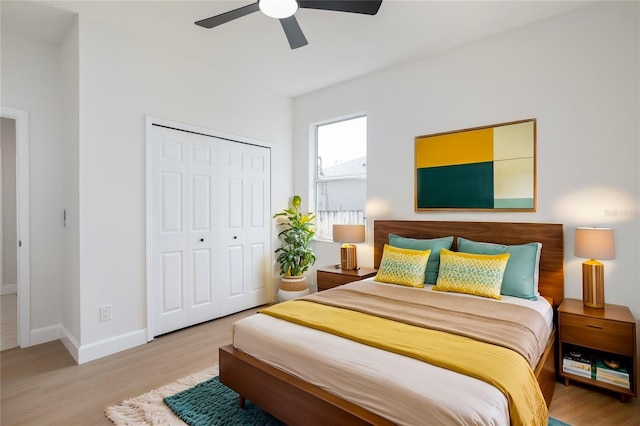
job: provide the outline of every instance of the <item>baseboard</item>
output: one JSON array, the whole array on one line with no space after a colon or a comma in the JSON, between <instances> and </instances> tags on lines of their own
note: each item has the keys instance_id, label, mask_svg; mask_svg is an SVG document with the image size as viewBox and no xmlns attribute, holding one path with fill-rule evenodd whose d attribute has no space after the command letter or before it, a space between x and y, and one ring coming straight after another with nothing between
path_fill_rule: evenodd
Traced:
<instances>
[{"instance_id":1,"label":"baseboard","mask_svg":"<svg viewBox=\"0 0 640 426\"><path fill-rule=\"evenodd\" d=\"M85 345L79 347L77 360L78 364L81 364L110 355L147 343L146 329L142 329L105 339Z\"/></svg>"},{"instance_id":2,"label":"baseboard","mask_svg":"<svg viewBox=\"0 0 640 426\"><path fill-rule=\"evenodd\" d=\"M78 359L79 361L79 349L80 345L71 333L62 325L60 325L60 339L63 344L68 351L72 356L79 365Z\"/></svg>"},{"instance_id":3,"label":"baseboard","mask_svg":"<svg viewBox=\"0 0 640 426\"><path fill-rule=\"evenodd\" d=\"M13 294L17 293L17 285L18 284L15 283L11 284L5 284L1 286L0 291L0 295L6 295Z\"/></svg>"},{"instance_id":4,"label":"baseboard","mask_svg":"<svg viewBox=\"0 0 640 426\"><path fill-rule=\"evenodd\" d=\"M30 345L32 346L57 340L60 340L78 364L79 346L77 341L67 329L61 324L57 324L30 331Z\"/></svg>"},{"instance_id":5,"label":"baseboard","mask_svg":"<svg viewBox=\"0 0 640 426\"><path fill-rule=\"evenodd\" d=\"M57 340L61 338L61 324L57 324L33 330L31 330L30 335L30 346L32 346Z\"/></svg>"},{"instance_id":6,"label":"baseboard","mask_svg":"<svg viewBox=\"0 0 640 426\"><path fill-rule=\"evenodd\" d=\"M71 355L78 364L82 364L88 362L132 348L147 343L146 332L146 328L95 342L85 345L80 345L67 329L61 323L31 331L31 346L49 342L51 341L60 340Z\"/></svg>"}]
</instances>

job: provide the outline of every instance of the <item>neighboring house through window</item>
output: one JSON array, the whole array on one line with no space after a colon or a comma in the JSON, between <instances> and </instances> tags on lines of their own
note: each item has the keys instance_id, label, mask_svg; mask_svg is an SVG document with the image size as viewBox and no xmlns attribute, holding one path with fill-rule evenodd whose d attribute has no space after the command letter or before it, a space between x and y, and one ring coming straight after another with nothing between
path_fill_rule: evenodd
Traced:
<instances>
[{"instance_id":1,"label":"neighboring house through window","mask_svg":"<svg viewBox=\"0 0 640 426\"><path fill-rule=\"evenodd\" d=\"M365 220L367 153L367 120L366 116L358 116L327 123L316 126L316 147L317 161L315 187L316 209L316 238L332 240L332 224L364 224Z\"/></svg>"}]
</instances>

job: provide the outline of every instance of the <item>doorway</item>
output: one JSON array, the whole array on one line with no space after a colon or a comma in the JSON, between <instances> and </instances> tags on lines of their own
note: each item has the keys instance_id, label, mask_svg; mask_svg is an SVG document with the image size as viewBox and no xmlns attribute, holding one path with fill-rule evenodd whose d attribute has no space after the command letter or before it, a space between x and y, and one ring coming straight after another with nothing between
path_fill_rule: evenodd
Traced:
<instances>
[{"instance_id":1,"label":"doorway","mask_svg":"<svg viewBox=\"0 0 640 426\"><path fill-rule=\"evenodd\" d=\"M0 111L2 140L2 215L2 234L0 262L2 265L0 287L1 297L9 296L6 301L2 300L2 317L7 313L11 319L15 319L15 340L7 339L13 346L30 347L30 257L29 228L29 157L28 112L2 106ZM3 340L4 336L5 320L2 318ZM10 299L15 298L15 305Z\"/></svg>"},{"instance_id":2,"label":"doorway","mask_svg":"<svg viewBox=\"0 0 640 426\"><path fill-rule=\"evenodd\" d=\"M1 330L0 351L18 346L17 335L17 249L16 214L16 170L15 166L16 130L16 124L14 119L0 117L0 189L2 193L0 204L0 311Z\"/></svg>"}]
</instances>

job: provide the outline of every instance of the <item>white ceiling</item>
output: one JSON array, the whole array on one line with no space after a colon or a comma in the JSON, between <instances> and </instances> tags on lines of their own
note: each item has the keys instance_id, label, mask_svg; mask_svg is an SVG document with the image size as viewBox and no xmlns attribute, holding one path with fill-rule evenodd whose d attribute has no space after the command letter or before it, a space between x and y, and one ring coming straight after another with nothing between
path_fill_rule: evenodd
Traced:
<instances>
[{"instance_id":1,"label":"white ceiling","mask_svg":"<svg viewBox=\"0 0 640 426\"><path fill-rule=\"evenodd\" d=\"M553 16L583 5L589 1L472 1L384 0L378 14L373 16L317 10L301 9L296 13L296 17L309 42L307 46L291 51L279 22L257 12L212 29L204 29L193 24L197 21L253 2L251 0L175 1L56 1L1 1L2 27L24 32L56 44L73 20L76 13L161 44L168 49L176 49L201 59L204 65L224 69L273 91L294 97L392 66L425 57L444 50Z\"/></svg>"}]
</instances>

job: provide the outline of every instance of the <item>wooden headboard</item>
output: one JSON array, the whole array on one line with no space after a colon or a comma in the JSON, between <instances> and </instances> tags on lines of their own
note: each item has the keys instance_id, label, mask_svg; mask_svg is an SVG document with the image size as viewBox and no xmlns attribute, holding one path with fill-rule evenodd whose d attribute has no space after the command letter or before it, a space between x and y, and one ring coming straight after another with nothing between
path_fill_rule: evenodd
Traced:
<instances>
[{"instance_id":1,"label":"wooden headboard","mask_svg":"<svg viewBox=\"0 0 640 426\"><path fill-rule=\"evenodd\" d=\"M374 225L374 267L378 268L381 260L384 244L388 243L388 235L393 234L405 237L421 239L429 239L449 236L460 237L476 241L509 245L536 242L542 243L539 274L539 291L541 295L552 299L554 306L558 307L564 298L564 237L562 224L540 223L475 222L443 221L412 221L390 220L375 220ZM454 238L452 250L456 250L457 239Z\"/></svg>"}]
</instances>

